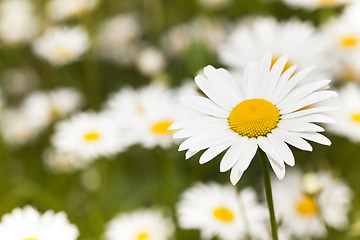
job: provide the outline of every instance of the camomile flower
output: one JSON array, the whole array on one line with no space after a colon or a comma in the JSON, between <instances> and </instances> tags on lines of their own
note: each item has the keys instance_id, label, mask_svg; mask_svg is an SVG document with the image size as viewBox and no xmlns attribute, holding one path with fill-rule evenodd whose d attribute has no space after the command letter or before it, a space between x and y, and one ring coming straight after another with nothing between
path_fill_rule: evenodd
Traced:
<instances>
[{"instance_id":1,"label":"camomile flower","mask_svg":"<svg viewBox=\"0 0 360 240\"><path fill-rule=\"evenodd\" d=\"M79 59L81 55L87 51L90 45L90 41L87 33L85 29L81 26L69 27L62 26L60 27L53 27L46 30L44 34L34 41L33 46L33 50L35 54L51 63L56 66L61 66L68 63L75 61Z\"/></svg>"},{"instance_id":2,"label":"camomile flower","mask_svg":"<svg viewBox=\"0 0 360 240\"><path fill-rule=\"evenodd\" d=\"M193 91L188 88L171 89L159 84L152 84L136 90L129 88L125 88L114 94L109 100L107 104L107 111L112 114L118 123L120 128L125 129L129 134L133 142L142 144L145 148L152 148L156 146L160 146L164 148L170 147L174 143L173 134L174 132L167 128L176 121L183 120L184 116L195 115L194 111L188 109L178 102L179 92L194 95L198 94L193 89Z\"/></svg>"},{"instance_id":3,"label":"camomile flower","mask_svg":"<svg viewBox=\"0 0 360 240\"><path fill-rule=\"evenodd\" d=\"M38 26L38 22L35 16L34 9L31 1L25 0L7 0L1 2L0 7L0 38L4 44L12 46L17 46L29 42L34 36L37 31Z\"/></svg>"},{"instance_id":4,"label":"camomile flower","mask_svg":"<svg viewBox=\"0 0 360 240\"><path fill-rule=\"evenodd\" d=\"M186 229L199 229L201 234L201 239L211 239L218 236L221 239L233 240L246 239L246 236L251 236L255 239L267 239L267 229L266 224L267 211L265 207L257 203L256 195L254 191L249 188L247 188L238 193L232 185L222 185L214 183L205 184L201 183L197 183L192 187L184 192L181 197L180 201L177 205L177 210L180 227Z\"/></svg>"},{"instance_id":5,"label":"camomile flower","mask_svg":"<svg viewBox=\"0 0 360 240\"><path fill-rule=\"evenodd\" d=\"M43 161L48 170L53 173L71 173L84 168L89 165L90 162L91 164L91 159L85 159L80 157L74 153L70 152L59 151L55 149L51 148L49 148L44 152L43 157Z\"/></svg>"},{"instance_id":6,"label":"camomile flower","mask_svg":"<svg viewBox=\"0 0 360 240\"><path fill-rule=\"evenodd\" d=\"M78 109L82 102L82 95L77 91L73 89L69 88L58 88L48 92L38 91L32 93L23 101L22 108L29 118L32 118L34 122L36 122L39 127L45 127L53 121L59 118L64 117Z\"/></svg>"},{"instance_id":7,"label":"camomile flower","mask_svg":"<svg viewBox=\"0 0 360 240\"><path fill-rule=\"evenodd\" d=\"M339 109L331 116L336 120L337 124L333 124L329 126L329 130L340 136L346 137L354 142L360 142L360 106L357 104L360 100L360 87L352 83L349 83L343 87L339 91L339 95L337 103Z\"/></svg>"},{"instance_id":8,"label":"camomile flower","mask_svg":"<svg viewBox=\"0 0 360 240\"><path fill-rule=\"evenodd\" d=\"M327 172L312 173L302 174L296 171L291 171L283 181L273 181L274 204L278 219L282 222L282 227L291 235L301 239L305 238L314 237L321 238L326 237L327 233L326 226L340 230L344 230L348 225L348 219L347 214L350 209L350 205L352 193L349 187L342 182L342 180L336 178Z\"/></svg>"},{"instance_id":9,"label":"camomile flower","mask_svg":"<svg viewBox=\"0 0 360 240\"><path fill-rule=\"evenodd\" d=\"M204 68L204 75L199 75L195 78L195 82L207 97L193 96L181 97L181 101L190 107L207 115L193 119L177 122L168 128L172 130L179 130L174 134L174 138L187 138L179 147L179 152L187 149L186 158L190 157L202 150L208 149L201 155L199 163L206 163L225 150L227 150L220 164L220 172L231 170L230 179L233 184L237 183L253 158L258 148L265 152L274 171L278 178L282 179L285 174L285 163L291 166L295 164L294 156L287 144L306 151L313 151L307 140L330 146L331 141L317 132L324 132L323 128L313 123L333 122L333 119L323 114L325 112L335 110L331 107L316 107L315 104L336 96L336 92L325 90L331 80L322 80L306 84L302 84L303 79L314 67L308 67L294 74L297 66L293 66L284 71L288 58L284 55L271 67L272 58L271 54L267 54L258 62L252 62L246 66L242 78L234 78L224 69L216 69L210 65Z\"/></svg>"},{"instance_id":10,"label":"camomile flower","mask_svg":"<svg viewBox=\"0 0 360 240\"><path fill-rule=\"evenodd\" d=\"M294 7L303 8L310 10L311 10L324 7L335 6L343 5L355 2L355 0L283 0L283 2L284 2L290 6Z\"/></svg>"},{"instance_id":11,"label":"camomile flower","mask_svg":"<svg viewBox=\"0 0 360 240\"><path fill-rule=\"evenodd\" d=\"M166 240L171 238L174 232L174 227L171 220L165 216L161 211L152 209L142 209L129 213L121 214L116 217L109 222L106 229L105 234L105 240L116 240L120 239L125 240Z\"/></svg>"},{"instance_id":12,"label":"camomile flower","mask_svg":"<svg viewBox=\"0 0 360 240\"><path fill-rule=\"evenodd\" d=\"M123 150L127 145L126 137L122 135L113 119L106 114L97 114L90 112L86 113L79 113L73 116L69 119L58 123L55 127L55 132L52 138L52 145L59 151L61 151L73 153L84 159L88 159L100 157L109 157Z\"/></svg>"},{"instance_id":13,"label":"camomile flower","mask_svg":"<svg viewBox=\"0 0 360 240\"><path fill-rule=\"evenodd\" d=\"M288 55L289 59L284 68L284 71L296 64L299 66L297 71L301 70L307 66L312 65L319 66L311 72L306 78L309 82L318 80L320 78L326 78L333 74L332 69L334 62L329 58L330 54L327 42L323 35L309 22L304 22L294 19L286 21L278 21L274 18L270 17L259 17L255 18L251 18L241 22L230 34L223 44L218 47L218 53L221 62L229 66L233 72L242 71L249 61L256 61L262 57L265 53L272 52L272 66L281 55ZM305 53L304 49L308 50Z\"/></svg>"},{"instance_id":14,"label":"camomile flower","mask_svg":"<svg viewBox=\"0 0 360 240\"><path fill-rule=\"evenodd\" d=\"M43 214L40 213L31 206L26 206L23 208L16 208L10 213L3 215L0 224L0 239L13 240L77 240L79 233L77 227L70 223L65 213L63 212L55 213L51 210L47 211Z\"/></svg>"},{"instance_id":15,"label":"camomile flower","mask_svg":"<svg viewBox=\"0 0 360 240\"><path fill-rule=\"evenodd\" d=\"M49 15L53 20L64 20L70 18L79 16L94 9L98 4L99 0L52 0L47 3L46 8Z\"/></svg>"}]
</instances>

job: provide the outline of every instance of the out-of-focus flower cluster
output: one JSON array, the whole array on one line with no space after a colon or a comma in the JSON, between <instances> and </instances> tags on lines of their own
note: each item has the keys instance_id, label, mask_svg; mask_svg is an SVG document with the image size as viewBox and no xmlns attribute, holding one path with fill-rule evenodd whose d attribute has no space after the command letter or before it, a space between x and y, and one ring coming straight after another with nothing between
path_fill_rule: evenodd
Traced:
<instances>
[{"instance_id":1,"label":"out-of-focus flower cluster","mask_svg":"<svg viewBox=\"0 0 360 240\"><path fill-rule=\"evenodd\" d=\"M360 179L355 172L352 161L358 161L360 136L360 4L353 0L257 0L255 4L228 0L195 0L181 9L191 11L183 16L164 1L155 0L150 6L144 1L67 0L32 1L28 0L5 0L0 2L0 92L1 166L0 180L10 178L9 183L0 184L0 206L0 240L50 240L100 239L112 240L221 239L227 240L250 239L271 239L270 223L257 168L250 170L239 188L224 183L228 178L207 169L182 160L184 153L176 153L180 138L170 126L176 122L186 125L180 134L183 138L212 131L201 126L197 127L188 119L205 118L203 114L188 108L179 101L180 96L205 97L191 78L196 75L206 80L210 68L200 69L209 64L227 68L234 78L241 79L247 76L246 67L250 62L258 61L267 53L271 53L271 69L284 54L288 57L282 73L293 71L289 79L310 65L317 65L297 87L327 79L333 79L331 87L338 89L339 96L333 101L338 110L331 115L337 123L324 125L330 133L325 134L333 143L334 150L314 149L314 155L296 152L297 169L289 171L283 180L273 179L273 194L280 239L342 239L360 236L360 226L358 218L360 193L354 187ZM223 140L221 149L212 149L200 161L201 165L213 158L217 161L223 156L220 152L230 147ZM187 148L186 158L199 158L192 145ZM315 112L313 118L324 119ZM241 176L235 176L233 182L238 182ZM53 187L50 182L61 179ZM227 78L223 71L218 78ZM319 137L314 142L327 141ZM324 107L320 101L315 107ZM85 220L77 227L80 218ZM11 177L12 171L20 173ZM92 232L86 233L88 225ZM173 6L181 8L181 3Z\"/></svg>"}]
</instances>

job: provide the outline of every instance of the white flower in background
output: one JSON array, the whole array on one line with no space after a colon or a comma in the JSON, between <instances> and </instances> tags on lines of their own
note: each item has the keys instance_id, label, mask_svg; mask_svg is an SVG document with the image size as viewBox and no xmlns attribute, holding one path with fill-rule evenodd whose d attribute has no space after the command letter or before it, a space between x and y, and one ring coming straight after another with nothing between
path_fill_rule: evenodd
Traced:
<instances>
[{"instance_id":1,"label":"white flower in background","mask_svg":"<svg viewBox=\"0 0 360 240\"><path fill-rule=\"evenodd\" d=\"M197 0L198 3L202 6L206 8L213 9L217 9L222 8L228 5L232 0Z\"/></svg>"},{"instance_id":2,"label":"white flower in background","mask_svg":"<svg viewBox=\"0 0 360 240\"><path fill-rule=\"evenodd\" d=\"M178 57L186 54L190 48L193 43L199 44L199 43L203 44L211 50L215 50L217 46L223 42L227 33L227 29L225 25L222 21L216 19L212 19L204 17L199 17L189 22L176 26L170 29L162 38L162 45L169 55Z\"/></svg>"},{"instance_id":3,"label":"white flower in background","mask_svg":"<svg viewBox=\"0 0 360 240\"><path fill-rule=\"evenodd\" d=\"M355 81L353 80L359 81L360 77L359 71L360 67L360 17L360 4L355 4L353 7L348 7L340 17L333 19L323 26L322 30L327 38L333 53L333 55L337 62L335 70L337 75L340 80Z\"/></svg>"},{"instance_id":4,"label":"white flower in background","mask_svg":"<svg viewBox=\"0 0 360 240\"><path fill-rule=\"evenodd\" d=\"M43 214L40 213L32 207L26 206L23 208L16 208L10 213L3 215L0 224L0 239L13 240L77 240L79 233L77 227L69 222L65 213L63 212L55 213L51 210L47 211Z\"/></svg>"},{"instance_id":5,"label":"white flower in background","mask_svg":"<svg viewBox=\"0 0 360 240\"><path fill-rule=\"evenodd\" d=\"M351 189L339 179L335 178L328 172L310 173L303 175L299 172L295 171L290 171L285 179L281 182L275 180L272 182L275 210L278 220L282 222L282 226L287 232L300 239L313 237L324 238L327 234L326 225L339 230L344 230L348 225L348 219L347 214L350 209L351 198L352 194Z\"/></svg>"},{"instance_id":6,"label":"white flower in background","mask_svg":"<svg viewBox=\"0 0 360 240\"><path fill-rule=\"evenodd\" d=\"M26 43L30 41L34 36L36 32L38 27L37 20L34 14L34 10L31 1L25 0L8 0L0 2L0 39L7 45L13 46Z\"/></svg>"},{"instance_id":7,"label":"white flower in background","mask_svg":"<svg viewBox=\"0 0 360 240\"><path fill-rule=\"evenodd\" d=\"M357 1L355 0L283 0L283 2L284 2L290 6L294 7L303 8L310 10L311 10L323 7L336 6L348 4Z\"/></svg>"},{"instance_id":8,"label":"white flower in background","mask_svg":"<svg viewBox=\"0 0 360 240\"><path fill-rule=\"evenodd\" d=\"M120 128L125 129L131 136L132 141L139 143L148 148L152 148L158 145L164 148L170 147L174 142L173 135L173 131L168 130L168 127L175 122L183 119L190 115L194 116L194 112L188 109L178 102L179 95L177 91L169 89L162 85L154 84L135 90L129 88L122 89L117 93L115 94L109 99L107 109L114 117L118 123ZM194 90L187 94L196 94ZM180 92L184 92L183 87Z\"/></svg>"},{"instance_id":9,"label":"white flower in background","mask_svg":"<svg viewBox=\"0 0 360 240\"><path fill-rule=\"evenodd\" d=\"M106 114L97 114L90 112L86 113L79 113L73 116L69 119L58 123L55 127L55 133L52 137L52 143L56 150L73 153L84 159L90 159L100 157L109 157L123 150L127 145L127 137L122 134L114 120Z\"/></svg>"},{"instance_id":10,"label":"white flower in background","mask_svg":"<svg viewBox=\"0 0 360 240\"><path fill-rule=\"evenodd\" d=\"M158 210L146 209L141 209L143 210L138 210L131 213L121 214L116 217L108 223L105 233L105 240L116 240L120 239L125 240L166 240L170 239L173 235L174 231L174 227L172 221L168 218L164 216L162 212Z\"/></svg>"},{"instance_id":11,"label":"white flower in background","mask_svg":"<svg viewBox=\"0 0 360 240\"><path fill-rule=\"evenodd\" d=\"M97 6L99 1L97 0L51 0L47 3L46 8L48 13L50 17L54 20L64 20L70 18L77 17L83 14L92 10Z\"/></svg>"},{"instance_id":12,"label":"white flower in background","mask_svg":"<svg viewBox=\"0 0 360 240\"><path fill-rule=\"evenodd\" d=\"M51 63L56 66L60 66L77 60L79 59L81 55L87 51L90 45L90 41L88 35L86 31L82 26L68 27L63 26L61 27L54 27L47 29L43 35L34 41L33 46L33 50L35 54Z\"/></svg>"},{"instance_id":13,"label":"white flower in background","mask_svg":"<svg viewBox=\"0 0 360 240\"><path fill-rule=\"evenodd\" d=\"M22 111L17 109L8 109L3 112L1 118L1 124L2 134L5 141L11 144L16 145L21 145L25 144L36 137L39 133L41 129L40 129L38 125Z\"/></svg>"},{"instance_id":14,"label":"white flower in background","mask_svg":"<svg viewBox=\"0 0 360 240\"><path fill-rule=\"evenodd\" d=\"M33 121L37 123L38 126L44 127L46 126L56 119L64 117L78 109L82 103L83 98L81 94L77 91L73 89L63 87L65 88L60 88L47 92L41 92L39 91L31 93L24 101L22 105L23 112L27 114L28 117L33 119Z\"/></svg>"},{"instance_id":15,"label":"white flower in background","mask_svg":"<svg viewBox=\"0 0 360 240\"><path fill-rule=\"evenodd\" d=\"M137 43L139 38L141 34L141 30L140 25L137 18L135 14L131 13L124 13L113 17L108 20L101 26L99 34L97 36L97 51L99 56L104 59L108 60L113 61L122 65L128 65L133 64L138 51L139 51Z\"/></svg>"},{"instance_id":16,"label":"white flower in background","mask_svg":"<svg viewBox=\"0 0 360 240\"><path fill-rule=\"evenodd\" d=\"M88 161L91 159L85 159L80 157L74 153L68 152L59 151L55 149L51 148L49 148L44 152L43 157L43 161L46 167L53 173L71 173L81 169L83 169L87 166L88 166L91 161Z\"/></svg>"},{"instance_id":17,"label":"white flower in background","mask_svg":"<svg viewBox=\"0 0 360 240\"><path fill-rule=\"evenodd\" d=\"M153 76L160 73L164 70L166 63L165 57L163 53L160 50L153 47L148 47L143 49L139 52L137 57L136 62L137 67L142 74L149 76Z\"/></svg>"},{"instance_id":18,"label":"white flower in background","mask_svg":"<svg viewBox=\"0 0 360 240\"><path fill-rule=\"evenodd\" d=\"M6 93L11 95L22 96L26 95L27 93L37 87L39 83L39 79L36 73L33 69L25 67L20 67L18 68L11 68L6 70L1 73L1 79L3 88Z\"/></svg>"},{"instance_id":19,"label":"white flower in background","mask_svg":"<svg viewBox=\"0 0 360 240\"><path fill-rule=\"evenodd\" d=\"M325 112L335 110L331 107L317 107L313 105L336 96L336 92L325 90L331 80L322 80L306 84L301 84L306 76L314 67L308 67L294 74L297 66L292 66L284 72L288 57L282 56L271 68L272 58L271 54L267 54L258 62L252 62L246 66L242 78L234 78L224 69L216 69L210 65L204 68L204 75L199 75L195 78L195 82L208 98L196 96L186 96L179 99L186 105L207 115L206 116L184 121L177 122L168 129L172 130L181 129L174 134L174 138L187 138L179 147L179 152L187 149L186 158L190 157L202 150L207 149L201 156L199 162L206 163L225 150L227 150L220 164L220 172L231 170L230 179L233 184L237 183L251 162L258 148L265 152L274 171L280 180L285 176L285 163L291 166L295 164L294 156L287 144L306 151L312 151L312 146L304 139L330 146L330 140L318 133L325 130L314 123L333 122L333 119L323 114Z\"/></svg>"},{"instance_id":20,"label":"white flower in background","mask_svg":"<svg viewBox=\"0 0 360 240\"><path fill-rule=\"evenodd\" d=\"M262 17L244 20L235 28L223 45L218 48L218 52L221 62L231 67L233 71L242 71L249 61L258 61L267 52L273 53L272 66L279 57L286 54L290 57L283 71L296 64L299 65L298 71L309 65L315 65L318 67L306 77L310 81L314 81L320 78L328 78L332 71L333 63L329 54L329 50L327 42L324 38L316 29L313 25L308 22L302 22L298 20L293 20L278 22L275 18L269 17Z\"/></svg>"},{"instance_id":21,"label":"white flower in background","mask_svg":"<svg viewBox=\"0 0 360 240\"><path fill-rule=\"evenodd\" d=\"M177 205L177 210L180 227L186 229L200 229L202 239L211 239L218 236L220 239L235 240L246 239L246 236L251 236L255 239L267 239L268 235L268 230L266 225L266 221L268 214L265 206L260 205L257 201L256 193L251 189L247 188L238 193L234 187L230 185L222 185L214 183L206 184L198 183L184 192L181 197L180 201Z\"/></svg>"},{"instance_id":22,"label":"white flower in background","mask_svg":"<svg viewBox=\"0 0 360 240\"><path fill-rule=\"evenodd\" d=\"M337 135L349 138L352 142L360 142L360 108L359 104L360 98L360 88L356 84L349 83L343 87L339 91L339 95L338 99L337 104L339 110L333 113L332 116L336 121L336 124L329 125L329 130L337 134Z\"/></svg>"}]
</instances>

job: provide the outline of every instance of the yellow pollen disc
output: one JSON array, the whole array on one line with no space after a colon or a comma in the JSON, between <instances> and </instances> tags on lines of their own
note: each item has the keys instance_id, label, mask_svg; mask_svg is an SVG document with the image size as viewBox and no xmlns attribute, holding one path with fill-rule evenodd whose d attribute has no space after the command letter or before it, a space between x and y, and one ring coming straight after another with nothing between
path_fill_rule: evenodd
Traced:
<instances>
[{"instance_id":1,"label":"yellow pollen disc","mask_svg":"<svg viewBox=\"0 0 360 240\"><path fill-rule=\"evenodd\" d=\"M225 222L229 222L233 221L234 217L234 215L232 211L226 208L221 207L216 209L213 212L214 217L219 220Z\"/></svg>"},{"instance_id":2,"label":"yellow pollen disc","mask_svg":"<svg viewBox=\"0 0 360 240\"><path fill-rule=\"evenodd\" d=\"M158 122L153 125L152 125L151 129L154 133L162 135L168 134L174 131L168 130L168 126L169 127L175 122L169 121L161 121L159 122Z\"/></svg>"},{"instance_id":3,"label":"yellow pollen disc","mask_svg":"<svg viewBox=\"0 0 360 240\"><path fill-rule=\"evenodd\" d=\"M358 43L358 39L356 37L352 36L348 36L346 37L341 39L341 45L344 47L355 47Z\"/></svg>"},{"instance_id":4,"label":"yellow pollen disc","mask_svg":"<svg viewBox=\"0 0 360 240\"><path fill-rule=\"evenodd\" d=\"M86 141L90 141L89 142L98 140L100 138L100 134L96 132L88 132L90 133L86 133L84 136L84 138Z\"/></svg>"},{"instance_id":5,"label":"yellow pollen disc","mask_svg":"<svg viewBox=\"0 0 360 240\"><path fill-rule=\"evenodd\" d=\"M149 234L146 232L142 232L138 234L136 239L139 240L144 240L149 239Z\"/></svg>"},{"instance_id":6,"label":"yellow pollen disc","mask_svg":"<svg viewBox=\"0 0 360 240\"><path fill-rule=\"evenodd\" d=\"M34 238L28 239L29 238L23 240L38 240Z\"/></svg>"},{"instance_id":7,"label":"yellow pollen disc","mask_svg":"<svg viewBox=\"0 0 360 240\"><path fill-rule=\"evenodd\" d=\"M304 195L298 202L296 207L299 214L304 215L314 215L318 213L318 208L313 196L309 195Z\"/></svg>"},{"instance_id":8,"label":"yellow pollen disc","mask_svg":"<svg viewBox=\"0 0 360 240\"><path fill-rule=\"evenodd\" d=\"M285 65L285 66L281 74L282 74L292 66L291 62L288 61ZM272 59L270 69L271 70L275 63L278 61L279 57L274 56Z\"/></svg>"},{"instance_id":9,"label":"yellow pollen disc","mask_svg":"<svg viewBox=\"0 0 360 240\"><path fill-rule=\"evenodd\" d=\"M356 113L352 115L352 120L357 123L360 123L360 113Z\"/></svg>"},{"instance_id":10,"label":"yellow pollen disc","mask_svg":"<svg viewBox=\"0 0 360 240\"><path fill-rule=\"evenodd\" d=\"M246 100L238 104L230 113L228 120L229 125L232 130L238 133L242 136L246 136L250 138L255 138L259 136L265 136L273 130L277 125L280 119L280 113L277 107L270 102L266 100L262 99L249 99L251 100Z\"/></svg>"}]
</instances>

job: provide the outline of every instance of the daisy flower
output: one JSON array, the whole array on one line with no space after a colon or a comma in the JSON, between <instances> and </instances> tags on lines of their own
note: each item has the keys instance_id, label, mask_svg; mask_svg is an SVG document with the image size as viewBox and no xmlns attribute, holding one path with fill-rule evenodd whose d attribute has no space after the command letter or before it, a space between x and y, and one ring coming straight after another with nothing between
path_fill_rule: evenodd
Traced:
<instances>
[{"instance_id":1,"label":"daisy flower","mask_svg":"<svg viewBox=\"0 0 360 240\"><path fill-rule=\"evenodd\" d=\"M273 181L273 188L275 209L279 219L282 223L282 227L286 229L291 235L301 239L305 238L314 237L321 238L326 237L327 233L326 226L329 226L339 230L344 230L348 225L348 221L347 214L350 208L350 205L352 193L349 187L340 180L333 177L329 172L309 173L303 175L299 172L291 170L287 177L282 181Z\"/></svg>"},{"instance_id":2,"label":"daisy flower","mask_svg":"<svg viewBox=\"0 0 360 240\"><path fill-rule=\"evenodd\" d=\"M170 147L174 142L173 135L173 131L168 130L168 127L176 121L184 119L184 116L190 115L194 115L194 111L190 111L178 102L179 93L175 90L169 89L162 85L156 84L152 84L137 90L129 88L122 89L117 93L112 96L108 102L107 110L112 114L119 124L119 126L127 131L135 143L139 143L148 148L152 148L156 146L160 146L164 148ZM188 94L195 95L195 90L191 91L187 88ZM177 91L184 93L184 89L181 88Z\"/></svg>"},{"instance_id":3,"label":"daisy flower","mask_svg":"<svg viewBox=\"0 0 360 240\"><path fill-rule=\"evenodd\" d=\"M289 59L284 68L284 71L297 63L299 66L298 70L302 70L305 66L314 65L320 66L306 77L309 82L314 81L320 78L327 78L334 64L329 57L329 50L327 42L321 34L310 22L304 22L294 19L280 22L271 17L259 17L245 20L240 23L232 32L226 41L218 47L218 53L221 62L231 67L231 71L242 71L247 64L252 61L256 61L262 57L265 53L272 52L272 66L281 55L288 55Z\"/></svg>"},{"instance_id":4,"label":"daisy flower","mask_svg":"<svg viewBox=\"0 0 360 240\"><path fill-rule=\"evenodd\" d=\"M187 159L202 150L207 149L200 158L200 163L206 163L222 152L227 150L220 164L220 172L231 170L230 179L233 184L237 183L253 158L258 148L265 152L274 171L278 178L282 179L285 174L285 163L291 166L295 164L294 156L287 143L302 150L312 151L312 147L306 140L312 141L329 146L331 141L317 132L324 132L323 128L313 123L333 122L333 119L323 114L325 112L335 110L331 107L317 107L313 105L338 95L334 91L325 90L331 80L322 80L307 84L302 84L303 79L314 67L308 67L293 75L297 66L293 66L284 71L288 57L283 56L271 67L272 58L271 54L267 54L258 62L253 62L246 66L242 78L234 78L224 69L216 69L210 65L204 68L204 75L199 75L195 78L195 82L208 98L197 96L182 97L180 100L186 105L207 115L195 119L177 122L168 128L172 130L179 130L174 134L174 138L187 138L179 147L179 152L188 149L186 155Z\"/></svg>"},{"instance_id":5,"label":"daisy flower","mask_svg":"<svg viewBox=\"0 0 360 240\"><path fill-rule=\"evenodd\" d=\"M90 45L90 42L86 29L80 26L70 27L61 26L63 27L53 27L47 30L46 30L44 34L34 41L33 46L33 50L35 54L51 63L56 66L61 66L68 63L75 61L79 59L81 55L87 51Z\"/></svg>"},{"instance_id":6,"label":"daisy flower","mask_svg":"<svg viewBox=\"0 0 360 240\"><path fill-rule=\"evenodd\" d=\"M35 16L34 10L31 1L25 0L7 0L1 2L0 7L0 39L6 44L11 46L15 46L29 42L33 37L37 31L38 26L38 22Z\"/></svg>"},{"instance_id":7,"label":"daisy flower","mask_svg":"<svg viewBox=\"0 0 360 240\"><path fill-rule=\"evenodd\" d=\"M335 6L343 5L355 2L355 0L283 0L283 2L284 2L290 6L294 7L303 8L310 10L311 10L324 7Z\"/></svg>"},{"instance_id":8,"label":"daisy flower","mask_svg":"<svg viewBox=\"0 0 360 240\"><path fill-rule=\"evenodd\" d=\"M142 32L139 21L137 17L134 13L123 13L115 16L105 21L102 25L99 32L96 37L97 47L97 53L101 59L103 59L114 62L118 64L127 66L133 64L139 50L139 39Z\"/></svg>"},{"instance_id":9,"label":"daisy flower","mask_svg":"<svg viewBox=\"0 0 360 240\"><path fill-rule=\"evenodd\" d=\"M69 152L75 154L82 158L89 159L100 157L109 157L123 150L127 145L126 137L122 135L122 132L117 129L117 126L113 120L106 114L97 114L90 112L86 113L79 113L73 116L69 119L58 123L55 127L55 133L52 137L52 145L59 151Z\"/></svg>"},{"instance_id":10,"label":"daisy flower","mask_svg":"<svg viewBox=\"0 0 360 240\"><path fill-rule=\"evenodd\" d=\"M356 142L360 142L360 106L357 104L360 100L360 90L358 86L349 82L348 84L343 87L339 90L339 95L337 103L339 110L334 113L332 117L336 120L337 124L333 124L329 126L329 130L340 136L346 137L350 139L351 141Z\"/></svg>"},{"instance_id":11,"label":"daisy flower","mask_svg":"<svg viewBox=\"0 0 360 240\"><path fill-rule=\"evenodd\" d=\"M40 213L32 207L26 206L23 208L16 208L10 213L4 215L1 220L0 225L0 239L13 240L76 240L79 234L78 229L68 221L66 214L63 212L55 213L51 210L47 211L43 214Z\"/></svg>"},{"instance_id":12,"label":"daisy flower","mask_svg":"<svg viewBox=\"0 0 360 240\"><path fill-rule=\"evenodd\" d=\"M142 49L139 53L136 59L136 63L137 67L141 73L147 76L154 76L161 73L164 69L166 64L165 56L164 55L159 49L152 47L149 47Z\"/></svg>"},{"instance_id":13,"label":"daisy flower","mask_svg":"<svg viewBox=\"0 0 360 240\"><path fill-rule=\"evenodd\" d=\"M158 210L146 209L142 209L131 213L123 214L119 215L108 223L105 233L105 240L116 240L120 239L125 240L165 240L170 239L174 232L174 227L170 219L165 217L162 212Z\"/></svg>"},{"instance_id":14,"label":"daisy flower","mask_svg":"<svg viewBox=\"0 0 360 240\"><path fill-rule=\"evenodd\" d=\"M44 152L43 157L43 161L48 170L53 173L71 173L84 168L89 165L90 162L89 159L85 159L80 157L74 153L68 152L59 151L55 149L51 148L49 148Z\"/></svg>"},{"instance_id":15,"label":"daisy flower","mask_svg":"<svg viewBox=\"0 0 360 240\"><path fill-rule=\"evenodd\" d=\"M64 20L70 18L79 16L94 9L98 4L99 0L51 0L46 4L47 11L50 17L54 20Z\"/></svg>"},{"instance_id":16,"label":"daisy flower","mask_svg":"<svg viewBox=\"0 0 360 240\"><path fill-rule=\"evenodd\" d=\"M246 236L251 236L257 239L267 239L267 234L268 230L265 223L267 215L267 211L265 207L257 203L256 195L253 190L247 188L238 193L234 187L230 185L222 185L214 183L206 184L198 183L184 192L181 197L180 201L177 205L177 210L180 227L186 229L200 229L202 239L211 239L214 237L218 237L222 239L233 240L246 239Z\"/></svg>"}]
</instances>

